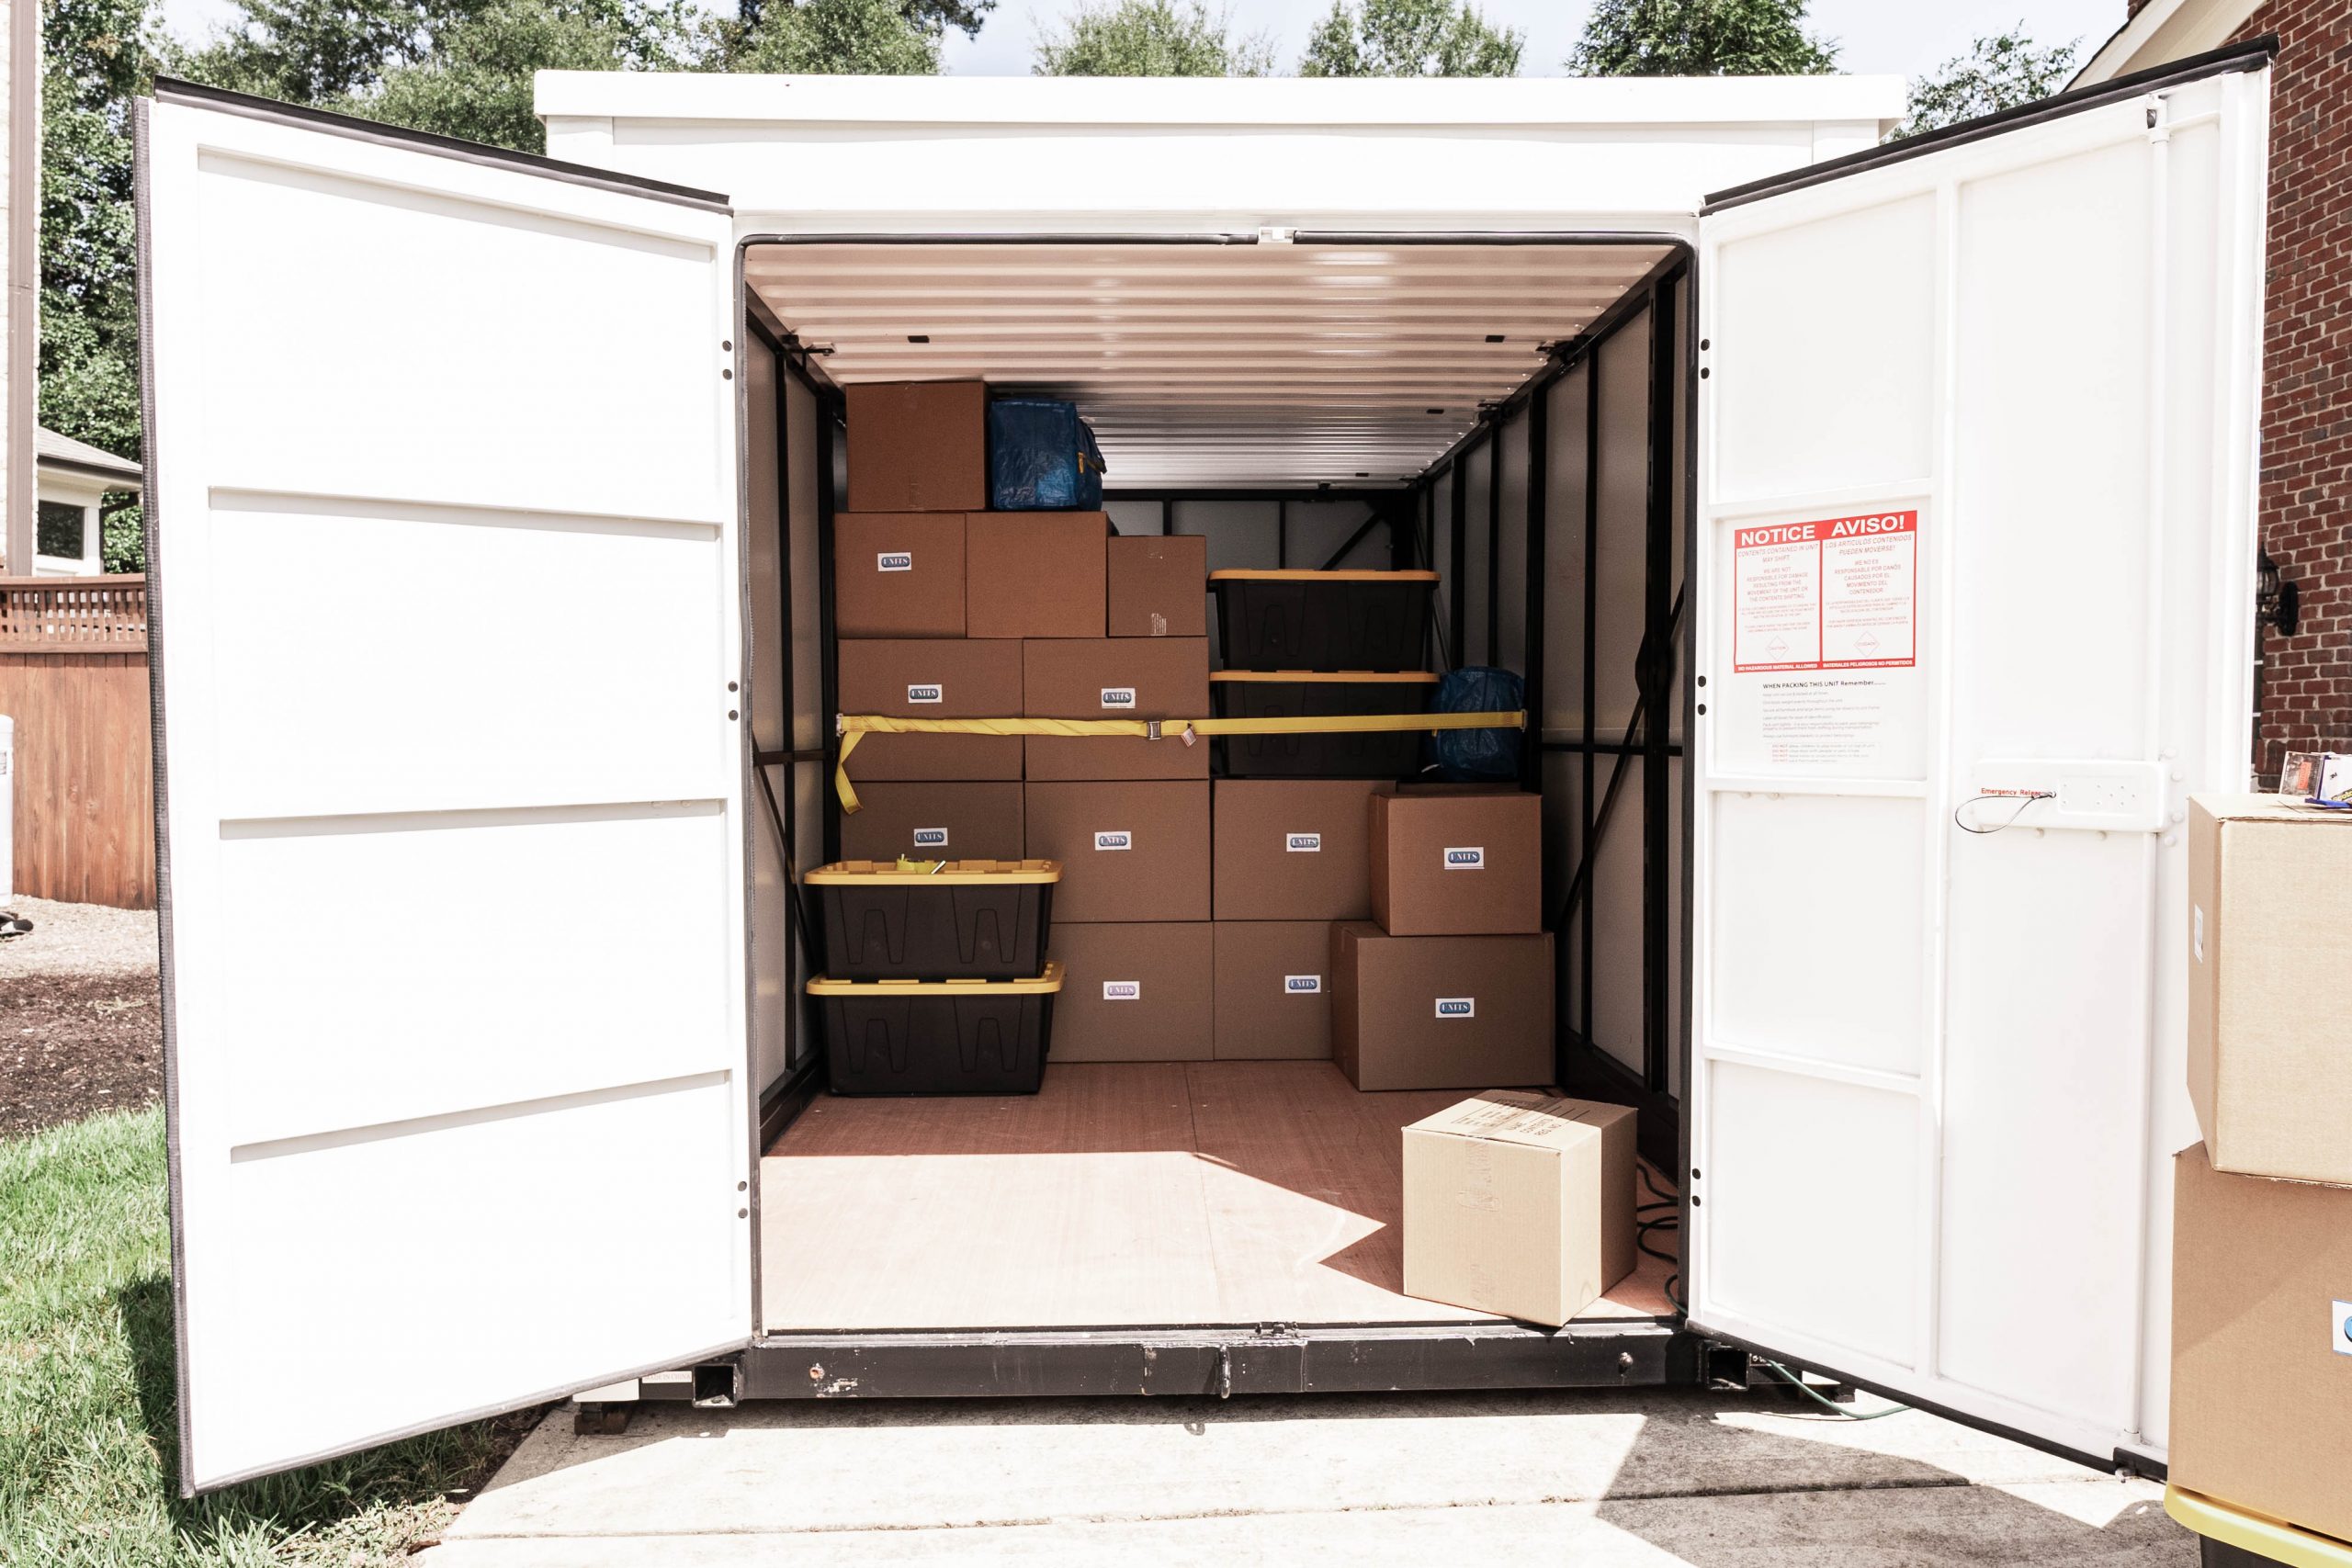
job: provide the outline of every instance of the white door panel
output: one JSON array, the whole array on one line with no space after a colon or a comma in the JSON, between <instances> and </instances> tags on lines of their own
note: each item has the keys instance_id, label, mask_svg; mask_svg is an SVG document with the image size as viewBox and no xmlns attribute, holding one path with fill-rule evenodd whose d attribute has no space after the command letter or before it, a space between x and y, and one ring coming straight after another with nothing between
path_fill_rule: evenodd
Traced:
<instances>
[{"instance_id":1,"label":"white door panel","mask_svg":"<svg viewBox=\"0 0 2352 1568\"><path fill-rule=\"evenodd\" d=\"M741 810L741 660L729 313L731 219L717 203L670 198L169 91L143 110L141 172L153 423L149 436L165 863L165 970L185 1484L200 1488L742 1344L751 1333ZM582 1290L578 1271L623 1236L629 1258Z\"/></svg>"},{"instance_id":2,"label":"white door panel","mask_svg":"<svg viewBox=\"0 0 2352 1568\"><path fill-rule=\"evenodd\" d=\"M2190 791L2245 787L2251 700L2250 605L2268 71L2243 59L2192 77L1724 206L1702 219L1700 484L1694 877L1691 1319L1704 1328L2095 1456L2165 1445L2170 1155L2190 1139L2182 1079L2181 812ZM2018 770L2022 786L2086 761L2143 763L2162 789L2143 832L2066 826L2047 803L1971 799Z\"/></svg>"}]
</instances>

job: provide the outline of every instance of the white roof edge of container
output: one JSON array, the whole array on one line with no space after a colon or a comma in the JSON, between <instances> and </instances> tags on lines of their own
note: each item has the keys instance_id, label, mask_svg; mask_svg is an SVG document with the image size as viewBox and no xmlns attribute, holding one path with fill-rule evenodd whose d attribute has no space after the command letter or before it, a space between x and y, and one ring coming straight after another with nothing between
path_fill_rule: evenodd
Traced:
<instances>
[{"instance_id":1,"label":"white roof edge of container","mask_svg":"<svg viewBox=\"0 0 2352 1568\"><path fill-rule=\"evenodd\" d=\"M1906 83L1898 75L1833 75L1792 77L1431 79L935 77L540 71L535 74L536 111L539 117L745 122L1111 126L1161 125L1301 126L1502 125L1559 126L1878 121L1889 129L1904 113Z\"/></svg>"}]
</instances>

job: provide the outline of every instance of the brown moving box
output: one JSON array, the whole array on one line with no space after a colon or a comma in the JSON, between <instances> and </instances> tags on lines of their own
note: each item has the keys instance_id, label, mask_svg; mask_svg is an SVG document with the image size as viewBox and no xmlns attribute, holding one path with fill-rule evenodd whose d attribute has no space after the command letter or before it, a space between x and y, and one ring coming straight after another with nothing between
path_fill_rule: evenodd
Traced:
<instances>
[{"instance_id":1,"label":"brown moving box","mask_svg":"<svg viewBox=\"0 0 2352 1568\"><path fill-rule=\"evenodd\" d=\"M1377 780L1218 780L1214 787L1214 916L1220 920L1341 920L1368 919L1372 916L1368 842L1369 799L1376 791L1389 786Z\"/></svg>"},{"instance_id":2,"label":"brown moving box","mask_svg":"<svg viewBox=\"0 0 2352 1568\"><path fill-rule=\"evenodd\" d=\"M1382 791L1372 797L1369 825L1372 912L1382 929L1393 936L1531 933L1541 931L1541 796L1530 793L1480 786L1407 785Z\"/></svg>"},{"instance_id":3,"label":"brown moving box","mask_svg":"<svg viewBox=\"0 0 2352 1568\"><path fill-rule=\"evenodd\" d=\"M1206 637L1206 536L1147 535L1112 537L1107 546L1107 633L1114 637Z\"/></svg>"},{"instance_id":4,"label":"brown moving box","mask_svg":"<svg viewBox=\"0 0 2352 1568\"><path fill-rule=\"evenodd\" d=\"M2352 983L2352 819L2263 795L2195 796L2189 828L2188 1086L2210 1157L2217 1170L2352 1186L2352 1075L2344 1071L2343 1002Z\"/></svg>"},{"instance_id":5,"label":"brown moving box","mask_svg":"<svg viewBox=\"0 0 2352 1568\"><path fill-rule=\"evenodd\" d=\"M1209 841L1209 785L1204 782L1046 782L1024 785L1027 855L1060 861L1064 869L1051 912L1056 922L1207 921L1210 912Z\"/></svg>"},{"instance_id":6,"label":"brown moving box","mask_svg":"<svg viewBox=\"0 0 2352 1568\"><path fill-rule=\"evenodd\" d=\"M965 634L966 532L963 513L842 513L834 518L834 628L839 638L964 637Z\"/></svg>"},{"instance_id":7,"label":"brown moving box","mask_svg":"<svg viewBox=\"0 0 2352 1568\"><path fill-rule=\"evenodd\" d=\"M2173 1346L2168 1448L2169 1479L2177 1488L2352 1543L2352 1190L2217 1172L2199 1145L2176 1155L2172 1306Z\"/></svg>"},{"instance_id":8,"label":"brown moving box","mask_svg":"<svg viewBox=\"0 0 2352 1568\"><path fill-rule=\"evenodd\" d=\"M1220 1059L1329 1059L1330 1055L1330 925L1324 921L1220 921L1216 924L1216 1058Z\"/></svg>"},{"instance_id":9,"label":"brown moving box","mask_svg":"<svg viewBox=\"0 0 2352 1568\"><path fill-rule=\"evenodd\" d=\"M1021 713L1022 667L1019 644L994 640L922 638L843 640L837 647L838 710L845 714L913 717L1006 717ZM852 780L1018 780L1023 776L1023 741L1020 736L938 735L866 733L847 763Z\"/></svg>"},{"instance_id":10,"label":"brown moving box","mask_svg":"<svg viewBox=\"0 0 2352 1568\"><path fill-rule=\"evenodd\" d=\"M972 637L1103 637L1105 626L1107 514L1098 512L973 513L966 516L967 628Z\"/></svg>"},{"instance_id":11,"label":"brown moving box","mask_svg":"<svg viewBox=\"0 0 2352 1568\"><path fill-rule=\"evenodd\" d=\"M1070 718L1203 718L1209 715L1209 659L1206 637L1162 638L1027 639L1023 644L1024 713L1030 716ZM1209 777L1210 744L1169 738L1032 736L1027 739L1026 775L1033 780L1204 779Z\"/></svg>"},{"instance_id":12,"label":"brown moving box","mask_svg":"<svg viewBox=\"0 0 2352 1568\"><path fill-rule=\"evenodd\" d=\"M1404 1291L1408 1295L1558 1327L1633 1271L1636 1264L1635 1114L1630 1108L1524 1092L1489 1091L1408 1126L1402 1131Z\"/></svg>"},{"instance_id":13,"label":"brown moving box","mask_svg":"<svg viewBox=\"0 0 2352 1568\"><path fill-rule=\"evenodd\" d=\"M1545 1086L1554 1080L1554 964L1552 934L1392 938L1369 922L1342 922L1332 927L1332 1056L1360 1090Z\"/></svg>"},{"instance_id":14,"label":"brown moving box","mask_svg":"<svg viewBox=\"0 0 2352 1568\"><path fill-rule=\"evenodd\" d=\"M1064 964L1064 984L1056 999L1049 1048L1051 1062L1206 1060L1211 1057L1213 1032L1213 928L1205 922L1066 924L1056 919L1049 932L1049 954Z\"/></svg>"},{"instance_id":15,"label":"brown moving box","mask_svg":"<svg viewBox=\"0 0 2352 1568\"><path fill-rule=\"evenodd\" d=\"M1023 786L1017 782L878 782L857 788L863 810L841 818L841 855L845 860L891 861L903 854L919 859L1022 859L1024 832Z\"/></svg>"},{"instance_id":16,"label":"brown moving box","mask_svg":"<svg viewBox=\"0 0 2352 1568\"><path fill-rule=\"evenodd\" d=\"M854 384L844 389L849 506L856 512L967 512L988 505L987 390L978 380Z\"/></svg>"}]
</instances>

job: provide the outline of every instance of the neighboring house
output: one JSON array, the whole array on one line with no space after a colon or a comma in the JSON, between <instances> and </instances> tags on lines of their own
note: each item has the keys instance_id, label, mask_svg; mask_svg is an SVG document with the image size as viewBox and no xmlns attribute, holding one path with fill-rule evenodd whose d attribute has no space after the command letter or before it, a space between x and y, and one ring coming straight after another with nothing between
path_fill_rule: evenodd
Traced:
<instances>
[{"instance_id":1,"label":"neighboring house","mask_svg":"<svg viewBox=\"0 0 2352 1568\"><path fill-rule=\"evenodd\" d=\"M2352 750L2352 537L2345 510L2352 501L2352 247L2345 242L2352 224L2352 5L2335 0L2125 0L2128 18L2076 77L2085 85L2267 33L2280 39L2273 89L2260 531L2267 569L2255 751L2257 770L2275 775L2288 750Z\"/></svg>"},{"instance_id":2,"label":"neighboring house","mask_svg":"<svg viewBox=\"0 0 2352 1568\"><path fill-rule=\"evenodd\" d=\"M101 503L107 492L141 491L143 476L140 465L46 428L35 428L37 497L32 575L94 575L101 570Z\"/></svg>"}]
</instances>

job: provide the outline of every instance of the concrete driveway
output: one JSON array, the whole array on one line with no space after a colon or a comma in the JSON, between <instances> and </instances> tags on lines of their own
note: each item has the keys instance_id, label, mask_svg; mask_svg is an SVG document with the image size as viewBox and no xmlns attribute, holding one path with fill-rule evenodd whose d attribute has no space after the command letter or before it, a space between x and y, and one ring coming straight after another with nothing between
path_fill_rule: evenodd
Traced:
<instances>
[{"instance_id":1,"label":"concrete driveway","mask_svg":"<svg viewBox=\"0 0 2352 1568\"><path fill-rule=\"evenodd\" d=\"M2123 1481L1916 1412L1862 1423L1809 1412L1775 1394L1645 1392L1130 1400L769 1404L722 1413L647 1404L624 1437L575 1437L568 1408L554 1412L424 1561L433 1568L595 1568L605 1564L1159 1563L1379 1564L1805 1565L2078 1564L2192 1568L2197 1540L2163 1516L2158 1486Z\"/></svg>"}]
</instances>

